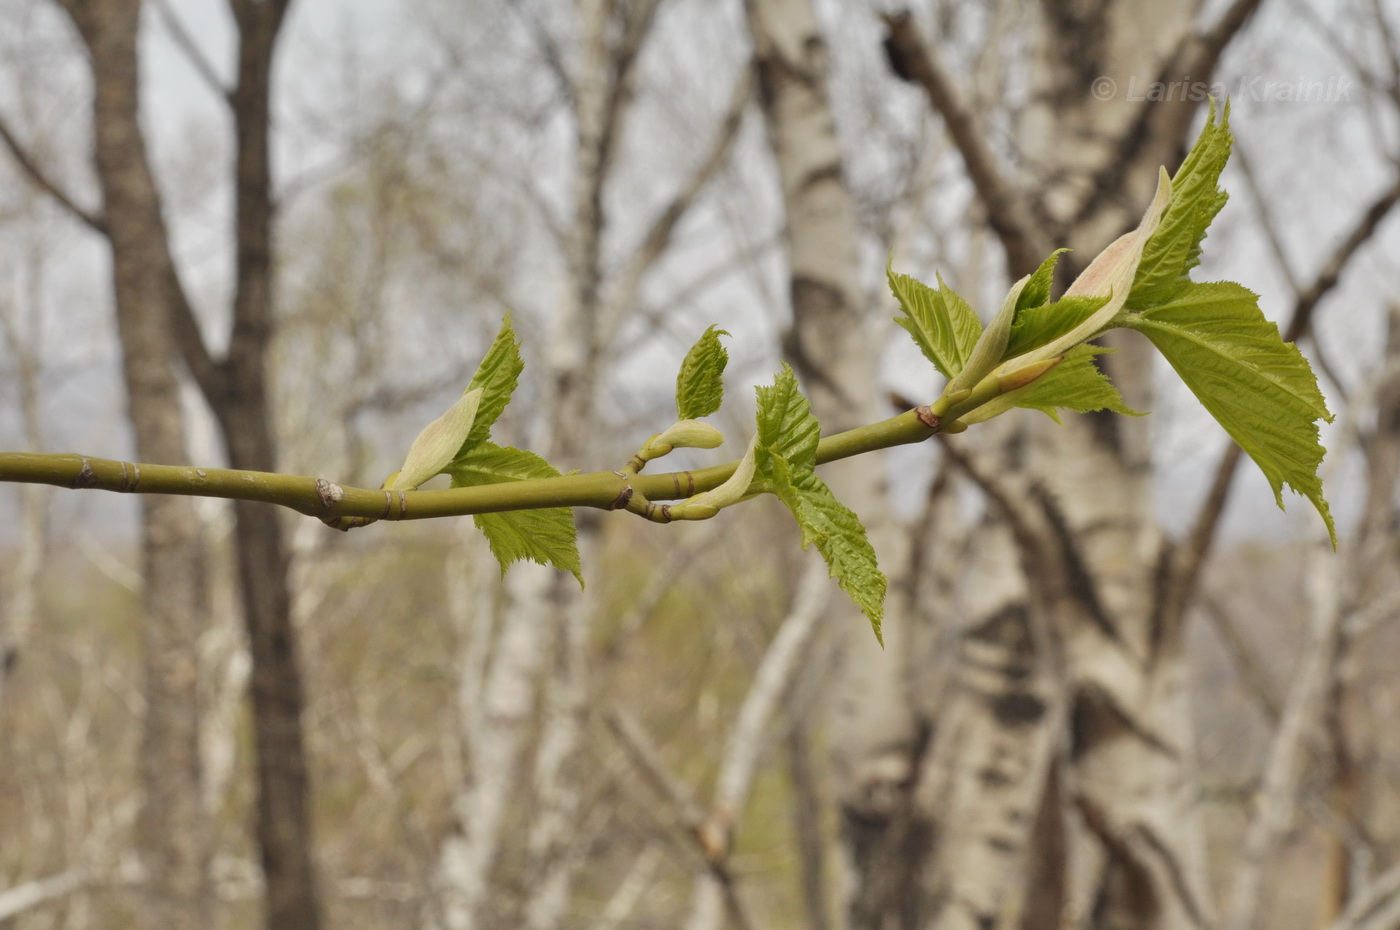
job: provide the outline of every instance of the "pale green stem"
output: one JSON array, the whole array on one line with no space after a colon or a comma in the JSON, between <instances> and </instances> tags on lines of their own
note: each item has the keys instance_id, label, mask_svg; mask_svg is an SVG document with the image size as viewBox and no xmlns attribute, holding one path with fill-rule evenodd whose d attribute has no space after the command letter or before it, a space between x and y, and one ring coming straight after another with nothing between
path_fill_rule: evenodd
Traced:
<instances>
[{"instance_id":1,"label":"pale green stem","mask_svg":"<svg viewBox=\"0 0 1400 930\"><path fill-rule=\"evenodd\" d=\"M364 520L406 520L555 507L589 507L614 510L627 503L621 497L629 485L647 501L677 500L719 486L735 471L737 461L698 470L634 476L609 471L444 490L393 491L342 486L322 478L226 469L142 464L70 454L0 453L0 482L39 483L71 488L93 488L117 492L168 494L255 501L281 505L337 526L349 518ZM938 421L931 427L919 416L937 417L942 401L931 408L919 408L879 422L823 438L817 448L817 464L926 439L938 430Z\"/></svg>"}]
</instances>

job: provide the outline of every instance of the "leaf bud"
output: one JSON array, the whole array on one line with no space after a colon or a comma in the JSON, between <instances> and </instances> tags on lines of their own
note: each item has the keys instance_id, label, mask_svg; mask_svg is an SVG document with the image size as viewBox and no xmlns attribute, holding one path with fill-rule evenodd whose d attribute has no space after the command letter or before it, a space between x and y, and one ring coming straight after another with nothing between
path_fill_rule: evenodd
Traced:
<instances>
[{"instance_id":1,"label":"leaf bud","mask_svg":"<svg viewBox=\"0 0 1400 930\"><path fill-rule=\"evenodd\" d=\"M757 435L751 441L744 456L729 479L717 487L697 494L671 507L670 513L673 519L700 520L714 516L721 509L737 502L745 496L752 481L756 468Z\"/></svg>"},{"instance_id":2,"label":"leaf bud","mask_svg":"<svg viewBox=\"0 0 1400 930\"><path fill-rule=\"evenodd\" d=\"M483 395L483 388L478 388L464 393L446 412L425 427L411 445L403 465L396 476L385 484L389 490L412 490L441 472L458 454L470 433Z\"/></svg>"}]
</instances>

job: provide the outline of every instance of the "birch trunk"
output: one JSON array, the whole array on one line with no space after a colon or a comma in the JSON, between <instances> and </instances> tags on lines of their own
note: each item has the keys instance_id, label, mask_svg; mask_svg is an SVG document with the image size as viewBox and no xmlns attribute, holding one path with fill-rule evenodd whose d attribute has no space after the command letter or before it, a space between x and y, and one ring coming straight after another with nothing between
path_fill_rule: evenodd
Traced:
<instances>
[{"instance_id":1,"label":"birch trunk","mask_svg":"<svg viewBox=\"0 0 1400 930\"><path fill-rule=\"evenodd\" d=\"M1213 920L1196 783L1186 664L1181 645L1181 617L1163 616L1159 586L1167 554L1153 508L1148 421L1091 414L1072 418L1064 430L1037 429L1031 454L1083 562L1086 577L1070 586L1074 603L1058 633L1064 643L1068 737L1062 772L1069 828L1065 878L1069 920L1090 927L1181 928L1209 926ZM1154 180L1149 170L1137 171L1116 200L1102 196L1103 179L1119 161L1174 165L1185 139L1153 134L1136 123L1142 107L1126 99L1103 102L1086 92L1101 73L1122 81L1160 75L1191 30L1191 11L1183 6L1113 4L1094 22L1085 22L1077 5L1050 0L1042 4L1035 80L1044 104L1026 120L1025 137L1039 179L1059 178L1061 183L1043 188L1042 212L1058 220L1058 241L1075 247L1084 262L1135 220ZM1152 359L1143 340L1122 340L1107 369L1131 407L1150 410ZM1186 110L1186 103L1152 105Z\"/></svg>"},{"instance_id":2,"label":"birch trunk","mask_svg":"<svg viewBox=\"0 0 1400 930\"><path fill-rule=\"evenodd\" d=\"M142 496L143 601L146 617L142 638L146 706L140 763L144 795L138 830L138 849L149 880L143 887L143 924L194 930L208 926L211 914L206 818L201 805L197 684L197 635L206 607L201 529L192 502L170 497ZM146 168L144 141L139 131L138 2L110 2L73 8L73 18L90 53L94 83L93 125L96 166L102 191L105 227L111 245L113 285L130 419L134 427L136 456L145 462L178 463L187 460L179 385L174 369L177 351L164 310L166 293L151 229L159 223L154 183Z\"/></svg>"},{"instance_id":3,"label":"birch trunk","mask_svg":"<svg viewBox=\"0 0 1400 930\"><path fill-rule=\"evenodd\" d=\"M840 700L843 706L865 705L880 723L836 734L843 771L863 770L842 795L855 882L848 916L855 927L1036 927L1058 925L1149 928L1197 927L1210 922L1178 620L1157 610L1165 547L1152 514L1145 426L1106 417L1077 417L1064 429L1011 439L992 476L1017 477L1016 526L978 528L978 550L961 563L956 660L946 684L939 682L939 656L922 651L909 665L914 696L868 690L852 675ZM1033 56L1028 111L1017 126L1024 177L1009 181L945 67L908 55L909 18L890 17L892 61L929 92L1005 247L1013 277L1032 271L1025 243L1041 237L1079 249L1061 268L1071 270L1136 220L1158 163L1174 164L1191 111L1187 105L1130 101L1128 81L1168 80L1195 45L1186 6L1043 1L1032 11ZM1113 372L1131 405L1145 407L1150 368L1135 346L1118 356ZM1116 101L1095 99L1093 80L1102 74L1123 82ZM1030 206L1007 213L995 205L1018 201ZM944 645L936 631L918 641Z\"/></svg>"},{"instance_id":4,"label":"birch trunk","mask_svg":"<svg viewBox=\"0 0 1400 930\"><path fill-rule=\"evenodd\" d=\"M578 860L567 847L579 804L573 767L586 700L586 646L591 601L567 590L576 582L540 565L516 564L508 575L498 640L482 677L483 692L465 701L460 725L471 774L454 799L456 825L441 848L438 872L439 913L428 921L452 930L494 925L506 910L520 909L517 919L534 930L556 926L565 917ZM644 3L625 9L607 0L585 0L579 7L581 61L572 83L578 139L574 167L574 217L567 244L568 281L546 354L546 401L529 446L566 470L588 446L597 414L595 404L603 348L608 342L600 317L603 277L600 256L604 230L603 193L629 104L631 70L651 22L656 3ZM504 816L517 791L529 743L542 723L531 786L534 794L526 853L535 879L529 902L498 902L492 912L491 870L502 850ZM580 555L588 559L594 546L597 520L578 514ZM537 697L547 695L542 719ZM609 39L614 26L621 36Z\"/></svg>"},{"instance_id":5,"label":"birch trunk","mask_svg":"<svg viewBox=\"0 0 1400 930\"><path fill-rule=\"evenodd\" d=\"M855 204L845 177L828 85L829 67L826 46L810 0L750 0L747 6L763 117L782 187L793 321L783 340L783 351L798 373L825 433L868 422L876 411L875 353L860 285ZM864 912L871 897L892 882L911 877L922 857L910 846L919 844L918 826L909 821L891 828L907 811L904 789L914 776L911 759L924 734L916 726L897 657L905 655L908 631L891 597L884 623L885 650L881 650L864 620L835 598L831 626L840 644L833 715L833 782L841 812L852 925L866 927ZM886 572L904 562L900 539L888 520L880 462L863 461L824 467L823 476L839 499L861 516ZM891 577L895 589L902 579Z\"/></svg>"}]
</instances>

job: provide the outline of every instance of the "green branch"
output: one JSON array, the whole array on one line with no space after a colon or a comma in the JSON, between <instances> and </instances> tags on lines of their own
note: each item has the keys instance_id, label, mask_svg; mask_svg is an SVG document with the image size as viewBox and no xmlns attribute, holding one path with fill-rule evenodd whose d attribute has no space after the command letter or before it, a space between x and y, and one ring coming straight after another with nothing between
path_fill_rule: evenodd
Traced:
<instances>
[{"instance_id":1,"label":"green branch","mask_svg":"<svg viewBox=\"0 0 1400 930\"><path fill-rule=\"evenodd\" d=\"M681 499L719 486L735 472L736 461L696 470L632 476L606 471L443 490L383 490L340 485L323 478L229 469L144 464L72 454L0 453L0 482L37 483L76 489L94 489L126 493L168 494L261 502L283 506L334 525L355 517L362 521L423 519L559 507L589 507L611 510L629 486L650 501ZM910 411L891 418L824 438L817 447L817 462L823 463L926 439L936 431L919 419L919 411Z\"/></svg>"}]
</instances>

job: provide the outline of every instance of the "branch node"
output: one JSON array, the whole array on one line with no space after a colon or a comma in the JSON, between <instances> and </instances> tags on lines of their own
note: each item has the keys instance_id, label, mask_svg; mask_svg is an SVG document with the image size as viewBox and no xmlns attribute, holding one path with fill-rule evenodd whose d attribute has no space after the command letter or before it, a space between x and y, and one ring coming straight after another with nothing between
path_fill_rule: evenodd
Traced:
<instances>
[{"instance_id":1,"label":"branch node","mask_svg":"<svg viewBox=\"0 0 1400 930\"><path fill-rule=\"evenodd\" d=\"M323 478L317 478L315 482L316 489L323 506L328 510L344 499L344 489L339 485Z\"/></svg>"},{"instance_id":2,"label":"branch node","mask_svg":"<svg viewBox=\"0 0 1400 930\"><path fill-rule=\"evenodd\" d=\"M919 405L914 411L918 420L925 426L932 430L938 430L942 422L941 417L933 413L929 405Z\"/></svg>"},{"instance_id":3,"label":"branch node","mask_svg":"<svg viewBox=\"0 0 1400 930\"><path fill-rule=\"evenodd\" d=\"M82 458L82 466L79 472L72 482L71 487L75 489L79 489L90 488L97 484L97 477L94 472L88 459L85 457Z\"/></svg>"},{"instance_id":4,"label":"branch node","mask_svg":"<svg viewBox=\"0 0 1400 930\"><path fill-rule=\"evenodd\" d=\"M605 509L611 511L622 509L626 507L631 500L634 494L634 488L629 484L625 484L617 496Z\"/></svg>"},{"instance_id":5,"label":"branch node","mask_svg":"<svg viewBox=\"0 0 1400 930\"><path fill-rule=\"evenodd\" d=\"M672 472L672 476L675 487L675 496L678 498L688 498L695 495L695 481L693 473L689 470L682 472ZM680 476L684 475L686 479L686 491L682 494Z\"/></svg>"},{"instance_id":6,"label":"branch node","mask_svg":"<svg viewBox=\"0 0 1400 930\"><path fill-rule=\"evenodd\" d=\"M134 492L140 480L140 471L139 464L123 462L119 462L122 473L122 480L120 485L116 490L122 493Z\"/></svg>"}]
</instances>

